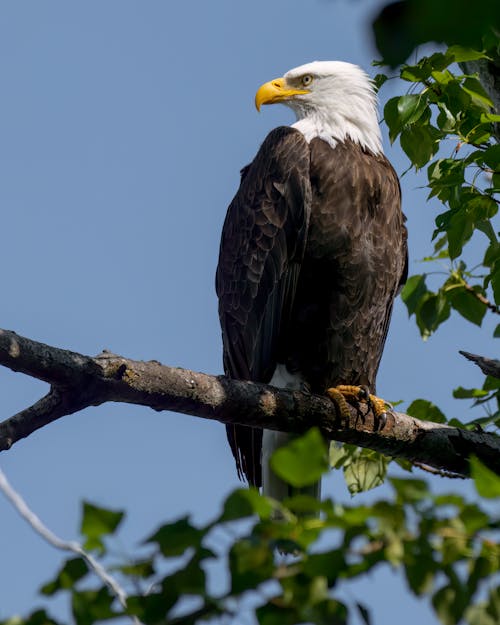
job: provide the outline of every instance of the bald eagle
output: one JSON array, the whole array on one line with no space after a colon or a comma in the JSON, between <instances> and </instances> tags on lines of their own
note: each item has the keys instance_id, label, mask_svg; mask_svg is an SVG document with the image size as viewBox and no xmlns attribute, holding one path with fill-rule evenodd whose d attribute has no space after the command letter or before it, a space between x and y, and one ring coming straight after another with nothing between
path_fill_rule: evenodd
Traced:
<instances>
[{"instance_id":1,"label":"bald eagle","mask_svg":"<svg viewBox=\"0 0 500 625\"><path fill-rule=\"evenodd\" d=\"M321 393L354 385L375 394L376 376L388 329L393 303L407 276L407 245L399 182L395 171L383 153L377 113L377 100L371 81L359 67L345 62L315 62L288 71L284 76L266 83L259 88L254 101L258 110L264 104L283 103L292 109L298 120L290 127L282 125L269 133L252 163L242 169L240 187L229 207L223 227L216 281L223 345L224 368L228 377L265 383L284 388ZM227 434L239 475L275 498L283 499L289 491L271 470L268 460L275 449L289 441L291 435L240 425L228 425Z\"/></svg>"}]
</instances>

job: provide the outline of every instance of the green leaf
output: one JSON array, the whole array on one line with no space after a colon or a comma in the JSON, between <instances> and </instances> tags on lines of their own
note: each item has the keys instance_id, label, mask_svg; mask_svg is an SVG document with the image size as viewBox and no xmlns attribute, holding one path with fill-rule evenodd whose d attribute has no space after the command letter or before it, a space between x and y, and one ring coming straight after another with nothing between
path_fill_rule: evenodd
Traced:
<instances>
[{"instance_id":1,"label":"green leaf","mask_svg":"<svg viewBox=\"0 0 500 625\"><path fill-rule=\"evenodd\" d=\"M473 223L471 217L464 211L457 211L452 214L448 224L447 230L449 246L449 254L451 259L457 258L462 252L463 247L473 234Z\"/></svg>"},{"instance_id":2,"label":"green leaf","mask_svg":"<svg viewBox=\"0 0 500 625\"><path fill-rule=\"evenodd\" d=\"M447 133L451 133L456 131L457 123L457 119L451 112L444 102L438 102L439 113L437 119L437 125L440 130Z\"/></svg>"},{"instance_id":3,"label":"green leaf","mask_svg":"<svg viewBox=\"0 0 500 625\"><path fill-rule=\"evenodd\" d=\"M389 478L389 480L396 492L399 500L406 503L416 502L426 498L429 496L428 484L423 480L412 478Z\"/></svg>"},{"instance_id":4,"label":"green leaf","mask_svg":"<svg viewBox=\"0 0 500 625\"><path fill-rule=\"evenodd\" d=\"M498 324L495 329L493 335L494 338L500 338L500 324Z\"/></svg>"},{"instance_id":5,"label":"green leaf","mask_svg":"<svg viewBox=\"0 0 500 625\"><path fill-rule=\"evenodd\" d=\"M401 79L412 82L423 82L427 80L431 75L432 69L432 65L428 61L428 59L424 57L417 65L411 66L404 66L401 70L400 75Z\"/></svg>"},{"instance_id":6,"label":"green leaf","mask_svg":"<svg viewBox=\"0 0 500 625\"><path fill-rule=\"evenodd\" d=\"M452 45L447 50L446 54L453 59L453 62L458 63L475 60L483 59L483 58L487 59L488 57L485 52L465 47L458 45Z\"/></svg>"},{"instance_id":7,"label":"green leaf","mask_svg":"<svg viewBox=\"0 0 500 625\"><path fill-rule=\"evenodd\" d=\"M354 460L345 467L344 471L344 475L349 492L353 494L370 490L382 484L384 481L387 470L387 458L381 454L368 450L363 450L359 457Z\"/></svg>"},{"instance_id":8,"label":"green leaf","mask_svg":"<svg viewBox=\"0 0 500 625\"><path fill-rule=\"evenodd\" d=\"M394 97L389 100L386 104L384 108L384 120L388 127L389 131L389 137L392 144L402 130L402 126L398 108L399 97Z\"/></svg>"},{"instance_id":9,"label":"green leaf","mask_svg":"<svg viewBox=\"0 0 500 625\"><path fill-rule=\"evenodd\" d=\"M306 434L291 441L291 443L277 450L271 458L271 468L283 480L295 487L303 487L315 483L328 468L327 451L326 443L317 428L311 428Z\"/></svg>"},{"instance_id":10,"label":"green leaf","mask_svg":"<svg viewBox=\"0 0 500 625\"><path fill-rule=\"evenodd\" d=\"M496 144L491 146L490 146L483 152L482 157L482 161L489 167L495 171L500 171L500 144Z\"/></svg>"},{"instance_id":11,"label":"green leaf","mask_svg":"<svg viewBox=\"0 0 500 625\"><path fill-rule=\"evenodd\" d=\"M388 76L386 74L380 73L373 78L373 82L375 87L375 90L378 92L384 83L388 80Z\"/></svg>"},{"instance_id":12,"label":"green leaf","mask_svg":"<svg viewBox=\"0 0 500 625\"><path fill-rule=\"evenodd\" d=\"M356 455L358 451L358 447L351 445L333 442L330 446L329 451L329 461L330 467L338 469L348 464Z\"/></svg>"},{"instance_id":13,"label":"green leaf","mask_svg":"<svg viewBox=\"0 0 500 625\"><path fill-rule=\"evenodd\" d=\"M500 476L495 473L483 464L480 460L473 456L470 459L471 475L474 481L476 488L480 496L487 498L496 498L500 497Z\"/></svg>"},{"instance_id":14,"label":"green leaf","mask_svg":"<svg viewBox=\"0 0 500 625\"><path fill-rule=\"evenodd\" d=\"M487 391L497 390L500 389L500 379L490 375L487 375L487 376L483 385L483 389Z\"/></svg>"},{"instance_id":15,"label":"green leaf","mask_svg":"<svg viewBox=\"0 0 500 625\"><path fill-rule=\"evenodd\" d=\"M18 616L11 617L5 621L0 621L1 625L61 625L50 617L49 617L45 610L40 609L36 610L26 618L22 618Z\"/></svg>"},{"instance_id":16,"label":"green leaf","mask_svg":"<svg viewBox=\"0 0 500 625\"><path fill-rule=\"evenodd\" d=\"M482 122L489 122L496 123L500 122L500 116L499 114L487 113L483 113L480 118L481 123Z\"/></svg>"},{"instance_id":17,"label":"green leaf","mask_svg":"<svg viewBox=\"0 0 500 625\"><path fill-rule=\"evenodd\" d=\"M463 286L459 286L448 291L447 296L453 308L458 312L466 319L476 325L481 326L484 317L486 313L486 305L482 302ZM477 289L479 292L479 287Z\"/></svg>"},{"instance_id":18,"label":"green leaf","mask_svg":"<svg viewBox=\"0 0 500 625\"><path fill-rule=\"evenodd\" d=\"M447 159L439 159L433 162L428 168L427 173L429 182L433 189L445 187L452 187L463 184L464 178L465 164L463 160Z\"/></svg>"},{"instance_id":19,"label":"green leaf","mask_svg":"<svg viewBox=\"0 0 500 625\"><path fill-rule=\"evenodd\" d=\"M493 267L500 257L500 242L496 241L492 241L486 250L483 261L483 265L487 267Z\"/></svg>"},{"instance_id":20,"label":"green leaf","mask_svg":"<svg viewBox=\"0 0 500 625\"><path fill-rule=\"evenodd\" d=\"M329 552L309 554L305 560L303 566L303 570L306 575L310 577L324 577L327 581L329 586L333 586L336 582L338 578L342 576L343 572L347 567L345 556L343 549L336 549Z\"/></svg>"},{"instance_id":21,"label":"green leaf","mask_svg":"<svg viewBox=\"0 0 500 625\"><path fill-rule=\"evenodd\" d=\"M51 596L61 589L69 589L74 588L75 584L88 573L88 566L82 558L78 557L73 559L67 560L57 575L54 580L42 586L40 592L45 595Z\"/></svg>"},{"instance_id":22,"label":"green leaf","mask_svg":"<svg viewBox=\"0 0 500 625\"><path fill-rule=\"evenodd\" d=\"M443 625L456 625L459 621L466 606L462 606L463 600L460 591L450 585L448 585L439 589L432 598L432 603L437 614L440 620Z\"/></svg>"},{"instance_id":23,"label":"green leaf","mask_svg":"<svg viewBox=\"0 0 500 625\"><path fill-rule=\"evenodd\" d=\"M437 294L429 294L423 298L423 300L416 313L417 319L417 323L423 338L426 339L450 316L450 304L441 292Z\"/></svg>"},{"instance_id":24,"label":"green leaf","mask_svg":"<svg viewBox=\"0 0 500 625\"><path fill-rule=\"evenodd\" d=\"M491 244L497 244L498 242L495 232L491 223L488 219L485 221L480 221L476 224L476 228L487 236ZM500 258L500 253L499 256Z\"/></svg>"},{"instance_id":25,"label":"green leaf","mask_svg":"<svg viewBox=\"0 0 500 625\"><path fill-rule=\"evenodd\" d=\"M146 579L153 576L155 574L155 570L152 561L148 559L135 561L128 564L118 566L113 569L118 570L125 575L131 578L141 578Z\"/></svg>"},{"instance_id":26,"label":"green leaf","mask_svg":"<svg viewBox=\"0 0 500 625\"><path fill-rule=\"evenodd\" d=\"M232 547L229 554L229 565L231 576L231 593L240 593L250 589L254 589L260 584L270 579L274 566L273 550L266 544L262 541L250 538L238 540Z\"/></svg>"},{"instance_id":27,"label":"green leaf","mask_svg":"<svg viewBox=\"0 0 500 625\"><path fill-rule=\"evenodd\" d=\"M270 602L259 607L256 611L256 615L259 625L295 625L301 621L300 616L297 608L283 605L281 601L274 599L276 603Z\"/></svg>"},{"instance_id":28,"label":"green leaf","mask_svg":"<svg viewBox=\"0 0 500 625\"><path fill-rule=\"evenodd\" d=\"M99 507L88 502L83 502L82 521L80 530L82 535L86 537L84 545L84 549L97 549L104 552L104 544L101 539L104 536L114 533L123 519L125 514L121 511L114 511Z\"/></svg>"},{"instance_id":29,"label":"green leaf","mask_svg":"<svg viewBox=\"0 0 500 625\"><path fill-rule=\"evenodd\" d=\"M316 497L299 492L299 493L285 499L284 504L288 511L303 518L308 517L319 517L320 512L330 507L328 501L319 501ZM286 516L282 508L280 511L282 517Z\"/></svg>"},{"instance_id":30,"label":"green leaf","mask_svg":"<svg viewBox=\"0 0 500 625\"><path fill-rule=\"evenodd\" d=\"M440 87L445 87L451 83L457 83L457 80L453 74L447 69L439 70L432 71L432 76L436 82Z\"/></svg>"},{"instance_id":31,"label":"green leaf","mask_svg":"<svg viewBox=\"0 0 500 625\"><path fill-rule=\"evenodd\" d=\"M202 565L203 561L213 557L213 552L202 549L194 554L187 563L182 565L178 570L164 578L161 583L162 591L162 596L165 597L170 605L174 605L171 599L185 595L204 595L206 587L206 577Z\"/></svg>"},{"instance_id":32,"label":"green leaf","mask_svg":"<svg viewBox=\"0 0 500 625\"><path fill-rule=\"evenodd\" d=\"M487 605L483 602L469 606L466 611L467 625L498 625L498 617L490 615L487 610Z\"/></svg>"},{"instance_id":33,"label":"green leaf","mask_svg":"<svg viewBox=\"0 0 500 625\"><path fill-rule=\"evenodd\" d=\"M491 138L492 132L491 122L500 121L500 116L497 116L498 120L491 119L494 115L481 114L480 119L481 123L469 124L470 128L467 128L466 123L462 124L462 130L466 130L466 135L464 139L467 142L473 144L479 144L488 142Z\"/></svg>"},{"instance_id":34,"label":"green leaf","mask_svg":"<svg viewBox=\"0 0 500 625\"><path fill-rule=\"evenodd\" d=\"M453 397L459 399L474 399L484 397L488 395L488 391L482 389L478 389L474 388L468 389L460 386L453 390Z\"/></svg>"},{"instance_id":35,"label":"green leaf","mask_svg":"<svg viewBox=\"0 0 500 625\"><path fill-rule=\"evenodd\" d=\"M439 570L431 543L431 538L427 532L425 527L421 523L420 533L415 539L404 541L404 563L406 578L411 589L418 597L431 590L435 577Z\"/></svg>"},{"instance_id":36,"label":"green leaf","mask_svg":"<svg viewBox=\"0 0 500 625\"><path fill-rule=\"evenodd\" d=\"M419 169L426 165L432 157L437 152L439 145L438 140L441 134L439 130L429 125L413 125L402 129L400 139L401 146L414 166Z\"/></svg>"},{"instance_id":37,"label":"green leaf","mask_svg":"<svg viewBox=\"0 0 500 625\"><path fill-rule=\"evenodd\" d=\"M163 525L152 535L144 542L149 543L157 543L162 554L167 557L182 555L186 549L193 547L195 548L199 546L204 536L204 530L193 527L189 522L188 517L184 517L175 522Z\"/></svg>"},{"instance_id":38,"label":"green leaf","mask_svg":"<svg viewBox=\"0 0 500 625\"><path fill-rule=\"evenodd\" d=\"M409 277L401 293L401 298L407 307L409 316L410 316L414 313L420 304L422 298L428 291L425 281L426 281L426 274L416 275Z\"/></svg>"},{"instance_id":39,"label":"green leaf","mask_svg":"<svg viewBox=\"0 0 500 625\"><path fill-rule=\"evenodd\" d=\"M491 285L493 292L494 300L497 305L500 305L500 260L494 264L490 277Z\"/></svg>"},{"instance_id":40,"label":"green leaf","mask_svg":"<svg viewBox=\"0 0 500 625\"><path fill-rule=\"evenodd\" d=\"M494 199L487 195L478 193L475 193L467 200L465 208L472 214L474 221L488 220L495 216L498 211L498 206Z\"/></svg>"},{"instance_id":41,"label":"green leaf","mask_svg":"<svg viewBox=\"0 0 500 625\"><path fill-rule=\"evenodd\" d=\"M488 113L493 106L493 104L489 96L482 86L479 80L475 77L469 76L464 80L463 84L463 88L471 97L473 102L478 106L484 109Z\"/></svg>"},{"instance_id":42,"label":"green leaf","mask_svg":"<svg viewBox=\"0 0 500 625\"><path fill-rule=\"evenodd\" d=\"M447 419L440 409L436 405L429 401L424 399L416 399L408 406L407 411L408 414L421 420L430 421L438 423L446 423Z\"/></svg>"},{"instance_id":43,"label":"green leaf","mask_svg":"<svg viewBox=\"0 0 500 625\"><path fill-rule=\"evenodd\" d=\"M111 595L106 586L98 590L89 590L78 592L73 592L72 597L72 610L73 616L77 625L91 625L106 619L116 618L117 614L112 609L112 605L115 597Z\"/></svg>"},{"instance_id":44,"label":"green leaf","mask_svg":"<svg viewBox=\"0 0 500 625\"><path fill-rule=\"evenodd\" d=\"M175 588L171 588L171 592L165 593L165 589L161 592L151 592L147 595L129 595L127 601L128 613L138 616L140 622L146 625L153 625L161 622L165 622L166 613L178 600L177 592Z\"/></svg>"},{"instance_id":45,"label":"green leaf","mask_svg":"<svg viewBox=\"0 0 500 625\"><path fill-rule=\"evenodd\" d=\"M466 532L470 535L472 535L484 529L489 524L490 520L487 514L480 509L476 504L465 504L459 515L459 517L463 524Z\"/></svg>"},{"instance_id":46,"label":"green leaf","mask_svg":"<svg viewBox=\"0 0 500 625\"><path fill-rule=\"evenodd\" d=\"M221 523L251 516L255 514L262 518L269 518L274 509L268 499L260 494L256 488L247 488L245 489L239 489L231 493L225 501L222 514L217 521Z\"/></svg>"},{"instance_id":47,"label":"green leaf","mask_svg":"<svg viewBox=\"0 0 500 625\"><path fill-rule=\"evenodd\" d=\"M425 94L411 94L402 96L398 99L397 106L397 110L399 117L399 124L402 126L412 124L418 121L428 106L427 99Z\"/></svg>"},{"instance_id":48,"label":"green leaf","mask_svg":"<svg viewBox=\"0 0 500 625\"><path fill-rule=\"evenodd\" d=\"M472 97L463 87L459 79L448 73L448 79L445 84L443 80L440 86L441 95L436 97L436 102L444 101L451 114L458 120L462 120L461 127L465 123L471 123L475 124L479 122L477 115L472 122L471 109Z\"/></svg>"}]
</instances>

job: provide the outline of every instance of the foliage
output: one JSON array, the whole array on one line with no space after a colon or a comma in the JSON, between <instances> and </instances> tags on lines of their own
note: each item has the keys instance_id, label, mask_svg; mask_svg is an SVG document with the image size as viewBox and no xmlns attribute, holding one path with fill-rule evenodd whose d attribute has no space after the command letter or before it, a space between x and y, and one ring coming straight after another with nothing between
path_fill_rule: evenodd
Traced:
<instances>
[{"instance_id":1,"label":"foliage","mask_svg":"<svg viewBox=\"0 0 500 625\"><path fill-rule=\"evenodd\" d=\"M439 198L445 210L435 217L434 244L432 252L422 260L430 267L427 272L409 277L401 296L410 316L414 316L422 338L427 339L455 312L471 323L481 326L487 313L500 314L500 248L495 221L498 212L500 185L500 147L498 143L500 115L492 113L492 103L477 76L458 73L456 63L499 60L499 39L488 34L479 49L464 48L458 45L422 58L413 65L403 64L399 70L399 78L409 85L407 93L389 100L383 110L391 141L398 139L414 169L426 168L429 198ZM454 395L458 398L474 399L476 404L484 404L491 399L496 406L487 416L475 421L473 425L499 424L499 381L487 379L482 389L456 389ZM382 74L376 78L381 86L388 78ZM493 336L500 335L497 327Z\"/></svg>"},{"instance_id":2,"label":"foliage","mask_svg":"<svg viewBox=\"0 0 500 625\"><path fill-rule=\"evenodd\" d=\"M423 260L446 267L444 279L437 290L430 290L427 284L428 273L409 278L403 292L403 299L410 315L415 315L422 337L427 338L447 319L453 309L469 321L480 326L488 309L495 311L500 303L500 246L492 220L498 212L498 200L496 196L500 190L500 145L493 143L495 122L500 121L500 115L491 114L491 102L476 76L454 75L449 68L456 62L488 57L486 53L462 49L456 46L443 53L438 53L423 58L415 65L403 65L400 71L401 79L412 84L411 93L390 99L384 108L384 117L389 129L391 141L399 138L401 145L416 170L427 165L429 197L437 197L447 209L435 217L434 252ZM486 250L473 270L469 270L465 261L459 258L475 233L480 233L487 242ZM441 156L438 151L445 141L451 141L451 156Z\"/></svg>"},{"instance_id":3,"label":"foliage","mask_svg":"<svg viewBox=\"0 0 500 625\"><path fill-rule=\"evenodd\" d=\"M369 505L343 506L327 500L320 504L313 499L298 496L287 501L285 507L262 496L256 490L238 489L227 498L217 519L197 528L188 517L163 525L145 540L146 553L139 558L116 562L111 559L111 543L120 523L103 524L101 518L122 519L122 514L84 503L82 526L85 538L96 541L93 548L118 578L128 595L126 608L121 608L109 588L93 579L87 563L78 557L67 560L53 579L40 589L46 597L65 592L69 596L72 616L76 625L88 625L127 615L147 625L167 622L186 625L225 618L238 623L244 613L254 613L259 624L311 622L328 625L349 623L354 613L367 625L372 622L369 608L356 598L347 601L340 587L380 567L402 570L409 592L419 597L428 597L439 619L446 625L465 621L471 625L497 623L499 594L493 585L500 569L500 546L497 542L500 516L490 515L478 505L458 495L436 495L429 491L426 481L409 477L389 480L391 496ZM498 499L500 495L500 478L474 460L473 474L477 489L485 497ZM1 625L32 625L59 624L40 609L25 617L6 620ZM224 591L216 593L212 590L211 578L214 562L228 569L228 583ZM316 513L320 507L323 517L304 516L304 512ZM248 589L255 590L249 607ZM277 550L285 551L292 555L278 555Z\"/></svg>"},{"instance_id":4,"label":"foliage","mask_svg":"<svg viewBox=\"0 0 500 625\"><path fill-rule=\"evenodd\" d=\"M480 47L483 34L490 29L500 30L500 14L497 0L477 0L472 11L469 0L400 0L386 4L374 21L373 26L377 47L386 63L394 67L404 62L416 47L429 41L441 42L450 45L457 44L471 48Z\"/></svg>"}]
</instances>

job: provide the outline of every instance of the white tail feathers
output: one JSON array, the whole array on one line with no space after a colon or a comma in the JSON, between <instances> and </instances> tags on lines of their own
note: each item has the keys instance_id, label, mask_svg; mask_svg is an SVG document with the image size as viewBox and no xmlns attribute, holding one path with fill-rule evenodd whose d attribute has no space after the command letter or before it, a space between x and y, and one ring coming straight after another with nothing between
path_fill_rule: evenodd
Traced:
<instances>
[{"instance_id":1,"label":"white tail feathers","mask_svg":"<svg viewBox=\"0 0 500 625\"><path fill-rule=\"evenodd\" d=\"M321 483L320 481L310 486L302 488L295 488L286 483L272 471L270 464L270 459L272 455L276 450L292 441L295 435L284 432L269 430L264 429L263 434L261 464L262 462L262 493L267 496L280 501L297 494L306 494L320 500L321 496ZM271 380L270 384L279 388L291 390L302 390L304 387L304 380L300 374L293 374L289 372L284 364L278 364Z\"/></svg>"},{"instance_id":2,"label":"white tail feathers","mask_svg":"<svg viewBox=\"0 0 500 625\"><path fill-rule=\"evenodd\" d=\"M297 494L306 494L319 500L321 499L321 482L319 481L312 485L306 487L300 488L293 487L286 483L273 472L270 465L270 459L273 453L279 448L287 444L293 440L294 435L287 433L269 430L263 430L262 457L262 492L264 495L280 501Z\"/></svg>"}]
</instances>

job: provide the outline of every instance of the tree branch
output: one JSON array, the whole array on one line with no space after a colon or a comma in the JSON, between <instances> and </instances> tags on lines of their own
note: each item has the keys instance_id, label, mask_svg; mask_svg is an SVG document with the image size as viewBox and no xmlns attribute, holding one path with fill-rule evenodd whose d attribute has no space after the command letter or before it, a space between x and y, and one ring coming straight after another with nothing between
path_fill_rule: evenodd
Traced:
<instances>
[{"instance_id":1,"label":"tree branch","mask_svg":"<svg viewBox=\"0 0 500 625\"><path fill-rule=\"evenodd\" d=\"M88 566L110 590L118 600L123 609L127 610L127 595L125 591L114 577L108 573L102 565L76 541L67 541L60 538L51 531L28 506L21 496L10 484L6 476L0 468L0 489L11 503L20 515L25 519L35 532L39 534L43 539L55 548L72 553L82 558ZM131 617L132 622L136 625L141 625L141 622L135 617Z\"/></svg>"},{"instance_id":2,"label":"tree branch","mask_svg":"<svg viewBox=\"0 0 500 625\"><path fill-rule=\"evenodd\" d=\"M459 350L459 353L469 360L475 363L481 370L485 374L500 379L500 360L493 359L477 355L464 351Z\"/></svg>"},{"instance_id":3,"label":"tree branch","mask_svg":"<svg viewBox=\"0 0 500 625\"><path fill-rule=\"evenodd\" d=\"M168 410L219 421L297 433L301 433L316 425L326 438L370 448L393 457L405 458L415 463L461 476L469 476L469 455L474 454L495 472L500 473L500 438L485 432L473 432L417 419L401 413L390 412L382 429L367 405L350 406L349 419L340 418L333 403L326 397L277 389L267 385L229 379L224 376L213 376L184 369L165 366L156 361L135 361L105 352L93 358L33 341L6 330L0 330L0 364L52 384L49 394L27 409L0 423L0 451L10 448L13 444L54 420L92 405L99 405L109 401L144 405L159 411Z\"/></svg>"}]
</instances>

